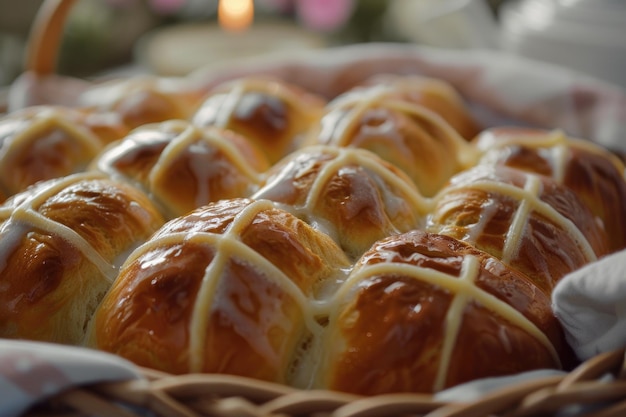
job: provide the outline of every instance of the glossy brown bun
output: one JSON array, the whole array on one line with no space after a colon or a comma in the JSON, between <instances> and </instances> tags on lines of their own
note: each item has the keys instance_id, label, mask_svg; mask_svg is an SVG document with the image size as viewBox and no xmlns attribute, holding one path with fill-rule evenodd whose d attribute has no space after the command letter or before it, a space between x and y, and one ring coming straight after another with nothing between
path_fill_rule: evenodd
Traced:
<instances>
[{"instance_id":1,"label":"glossy brown bun","mask_svg":"<svg viewBox=\"0 0 626 417\"><path fill-rule=\"evenodd\" d=\"M626 181L624 176L626 171L624 164L618 157L607 150L589 141L570 137L559 131L505 127L487 129L476 138L476 145L484 155L480 163L489 164L504 165L547 176L571 189L604 226L609 238L611 251L617 251L626 248Z\"/></svg>"},{"instance_id":2,"label":"glossy brown bun","mask_svg":"<svg viewBox=\"0 0 626 417\"><path fill-rule=\"evenodd\" d=\"M294 152L275 165L267 172L264 186L254 194L254 198L267 199L281 203L283 207L316 228L322 230L336 241L351 259L357 260L376 240L423 226L425 217L430 208L429 201L423 198L406 174L367 150L324 146L312 146Z\"/></svg>"},{"instance_id":3,"label":"glossy brown bun","mask_svg":"<svg viewBox=\"0 0 626 417\"><path fill-rule=\"evenodd\" d=\"M201 126L213 126L230 129L246 137L266 153L270 163L274 163L300 146L302 140L312 123L318 120L326 103L324 99L300 88L276 79L249 77L226 82L218 85L208 93L205 100L193 118L193 122Z\"/></svg>"},{"instance_id":4,"label":"glossy brown bun","mask_svg":"<svg viewBox=\"0 0 626 417\"><path fill-rule=\"evenodd\" d=\"M367 395L384 393L407 392L430 393L478 378L507 375L541 368L559 368L568 355L559 324L551 311L550 298L536 288L528 278L489 255L453 238L416 231L381 240L358 261L353 271L337 292L334 309L330 315L320 376L321 385L337 390Z\"/></svg>"},{"instance_id":5,"label":"glossy brown bun","mask_svg":"<svg viewBox=\"0 0 626 417\"><path fill-rule=\"evenodd\" d=\"M453 86L444 80L416 75L389 75L377 75L369 79L361 86L354 89L383 86L389 89L393 96L427 108L440 116L465 139L472 140L481 130L477 120L473 117L467 104L458 92Z\"/></svg>"},{"instance_id":6,"label":"glossy brown bun","mask_svg":"<svg viewBox=\"0 0 626 417\"><path fill-rule=\"evenodd\" d=\"M77 174L72 176L40 183L9 199L0 208L0 337L25 339L72 344L80 344L83 340L86 326L95 309L115 278L120 265L131 250L141 243L163 223L163 219L144 194L130 186L114 182L99 175Z\"/></svg>"},{"instance_id":7,"label":"glossy brown bun","mask_svg":"<svg viewBox=\"0 0 626 417\"><path fill-rule=\"evenodd\" d=\"M176 119L190 119L193 114L201 103L202 93L185 86L173 79L163 77L141 76L122 78L96 84L80 94L76 106L95 113L112 113L117 114L128 129L133 129L142 125Z\"/></svg>"},{"instance_id":8,"label":"glossy brown bun","mask_svg":"<svg viewBox=\"0 0 626 417\"><path fill-rule=\"evenodd\" d=\"M13 112L0 118L0 189L8 196L21 191L38 181L56 178L82 171L107 142L122 136L128 132L113 115L90 114L64 107L48 106L37 106Z\"/></svg>"},{"instance_id":9,"label":"glossy brown bun","mask_svg":"<svg viewBox=\"0 0 626 417\"><path fill-rule=\"evenodd\" d=\"M451 176L475 163L475 150L443 118L427 108L399 98L395 92L384 86L375 86L367 89L357 89L344 93L329 103L327 110L320 122L312 127L306 143L367 149L402 170L410 177L425 196L433 196Z\"/></svg>"},{"instance_id":10,"label":"glossy brown bun","mask_svg":"<svg viewBox=\"0 0 626 417\"><path fill-rule=\"evenodd\" d=\"M605 230L589 210L570 189L559 184L550 178L503 166L479 165L454 177L437 198L426 230L451 236L469 243L487 252L530 277L546 294L550 294L555 284L566 274L609 253L608 240Z\"/></svg>"},{"instance_id":11,"label":"glossy brown bun","mask_svg":"<svg viewBox=\"0 0 626 417\"><path fill-rule=\"evenodd\" d=\"M257 190L262 180L261 173L269 168L269 163L261 152L244 138L234 132L212 127L200 128L180 119L142 126L134 130L125 138L107 147L95 160L91 167L114 178L134 184L147 193L162 210L166 218L174 218L210 202L228 198L247 197Z\"/></svg>"},{"instance_id":12,"label":"glossy brown bun","mask_svg":"<svg viewBox=\"0 0 626 417\"><path fill-rule=\"evenodd\" d=\"M349 261L331 239L267 200L232 199L209 204L183 217L170 221L128 259L114 285L99 307L91 327L91 342L93 346L122 356L138 364L174 373L199 372L215 372L240 375L294 385L306 385L316 356L311 353L322 327L317 321L319 306L317 300L327 296L328 288L344 278L343 270L349 266Z\"/></svg>"}]
</instances>

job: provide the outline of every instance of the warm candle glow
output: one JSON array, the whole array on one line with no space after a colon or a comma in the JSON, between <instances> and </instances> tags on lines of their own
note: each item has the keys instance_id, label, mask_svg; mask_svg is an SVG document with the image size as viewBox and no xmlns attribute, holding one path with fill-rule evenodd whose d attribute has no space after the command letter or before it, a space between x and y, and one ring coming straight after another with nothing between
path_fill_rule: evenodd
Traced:
<instances>
[{"instance_id":1,"label":"warm candle glow","mask_svg":"<svg viewBox=\"0 0 626 417\"><path fill-rule=\"evenodd\" d=\"M218 13L218 18L220 26L226 30L237 31L243 31L253 22L254 10L253 0L219 0Z\"/></svg>"}]
</instances>

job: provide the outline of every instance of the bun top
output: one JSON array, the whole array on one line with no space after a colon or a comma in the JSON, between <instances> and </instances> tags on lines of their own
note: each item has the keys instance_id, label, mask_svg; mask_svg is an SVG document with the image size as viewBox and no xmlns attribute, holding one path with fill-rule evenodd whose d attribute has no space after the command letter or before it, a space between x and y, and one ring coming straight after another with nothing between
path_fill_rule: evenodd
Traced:
<instances>
[{"instance_id":1,"label":"bun top","mask_svg":"<svg viewBox=\"0 0 626 417\"><path fill-rule=\"evenodd\" d=\"M10 113L0 118L0 188L9 196L24 190L29 186L39 181L48 180L83 171L99 151L110 141L123 137L128 131L113 114L89 114L79 110L58 106L35 106Z\"/></svg>"},{"instance_id":2,"label":"bun top","mask_svg":"<svg viewBox=\"0 0 626 417\"><path fill-rule=\"evenodd\" d=\"M365 149L324 146L310 146L293 152L267 171L264 183L252 197L267 199L280 203L282 208L288 210L335 239L350 258L354 260L360 256L377 240L390 235L423 227L431 202L422 196L409 177L399 169Z\"/></svg>"},{"instance_id":3,"label":"bun top","mask_svg":"<svg viewBox=\"0 0 626 417\"><path fill-rule=\"evenodd\" d=\"M272 78L247 77L222 83L210 90L192 120L196 124L202 126L213 126L230 129L246 137L266 154L270 163L275 163L292 151L298 148L311 123L319 118L326 103L324 99L294 85Z\"/></svg>"},{"instance_id":4,"label":"bun top","mask_svg":"<svg viewBox=\"0 0 626 417\"><path fill-rule=\"evenodd\" d=\"M82 344L86 326L99 302L115 279L120 265L132 250L145 241L164 221L145 195L136 189L127 185L113 182L101 175L81 173L40 183L10 198L0 208L0 280L2 287L0 294L0 333L1 337L30 339L72 344Z\"/></svg>"},{"instance_id":5,"label":"bun top","mask_svg":"<svg viewBox=\"0 0 626 417\"><path fill-rule=\"evenodd\" d=\"M116 79L91 86L80 94L77 100L76 107L97 113L107 112L117 114L128 129L132 129L146 124L160 122L173 119L189 119L200 103L202 93L193 89L185 87L179 82L165 78L149 76L138 76L126 79Z\"/></svg>"},{"instance_id":6,"label":"bun top","mask_svg":"<svg viewBox=\"0 0 626 417\"><path fill-rule=\"evenodd\" d=\"M318 144L343 147L354 147L369 150L405 172L418 187L421 193L427 196L432 196L445 184L452 175L476 163L477 155L474 148L468 145L467 141L438 114L428 108L413 101L405 99L406 92L401 93L397 90L384 85L373 85L366 88L356 88L339 95L328 104L326 111L319 121L312 127L306 144Z\"/></svg>"},{"instance_id":7,"label":"bun top","mask_svg":"<svg viewBox=\"0 0 626 417\"><path fill-rule=\"evenodd\" d=\"M549 294L560 279L570 272L609 253L608 239L604 227L570 189L559 184L550 178L503 166L478 165L455 176L439 195L429 220L428 230L458 238L484 250L531 277L539 287Z\"/></svg>"},{"instance_id":8,"label":"bun top","mask_svg":"<svg viewBox=\"0 0 626 417\"><path fill-rule=\"evenodd\" d=\"M568 355L558 322L551 312L549 296L540 292L528 278L495 258L465 243L450 237L417 230L382 239L360 258L346 281L338 290L335 297L336 307L330 315L320 376L325 385L338 390L364 394L399 392L433 392L477 378L516 373L522 370L561 367Z\"/></svg>"},{"instance_id":9,"label":"bun top","mask_svg":"<svg viewBox=\"0 0 626 417\"><path fill-rule=\"evenodd\" d=\"M214 127L198 127L185 120L171 120L166 122L144 125L134 130L123 139L110 145L93 159L91 168L107 174L112 178L132 183L150 195L168 219L180 216L208 203L222 199L248 196L257 190L262 180L262 173L268 169L269 163L263 153L244 137L231 131Z\"/></svg>"},{"instance_id":10,"label":"bun top","mask_svg":"<svg viewBox=\"0 0 626 417\"><path fill-rule=\"evenodd\" d=\"M140 364L178 373L191 372L217 372L232 373L284 383L293 382L302 367L316 358L301 356L300 346L323 329L317 320L324 299L349 266L349 261L331 239L290 214L277 208L268 200L231 199L213 203L168 223L128 258L111 290L106 296L95 317L91 334L96 346L122 355Z\"/></svg>"},{"instance_id":11,"label":"bun top","mask_svg":"<svg viewBox=\"0 0 626 417\"><path fill-rule=\"evenodd\" d=\"M615 251L626 248L626 183L624 179L625 168L622 160L612 153L591 141L569 137L561 131L548 131L539 129L503 127L487 129L476 138L476 145L483 155L481 163L507 166L548 177L570 189L603 225L604 229L608 235L610 250Z\"/></svg>"}]
</instances>

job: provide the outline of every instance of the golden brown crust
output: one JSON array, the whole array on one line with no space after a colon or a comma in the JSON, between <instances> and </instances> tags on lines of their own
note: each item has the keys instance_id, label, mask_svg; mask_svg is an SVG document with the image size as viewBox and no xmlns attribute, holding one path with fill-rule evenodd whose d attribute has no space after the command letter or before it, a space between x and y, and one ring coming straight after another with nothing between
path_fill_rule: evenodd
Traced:
<instances>
[{"instance_id":1,"label":"golden brown crust","mask_svg":"<svg viewBox=\"0 0 626 417\"><path fill-rule=\"evenodd\" d=\"M91 115L72 109L54 106L37 106L14 112L0 119L0 187L7 196L21 191L38 181L56 178L82 171L109 140L127 132L115 120L103 115Z\"/></svg>"},{"instance_id":2,"label":"golden brown crust","mask_svg":"<svg viewBox=\"0 0 626 417\"><path fill-rule=\"evenodd\" d=\"M584 206L572 191L549 178L502 166L479 165L454 177L438 197L427 227L430 231L448 235L467 242L487 252L531 277L540 288L549 294L556 283L568 273L608 253L608 239L605 231L586 206Z\"/></svg>"},{"instance_id":3,"label":"golden brown crust","mask_svg":"<svg viewBox=\"0 0 626 417\"><path fill-rule=\"evenodd\" d=\"M559 367L559 354L565 355L563 337L558 322L551 312L549 297L538 291L530 280L489 255L450 237L414 231L381 240L358 261L353 272L339 291L338 307L330 317L327 337L332 348L326 351L321 375L330 388L362 394L374 394L392 392L432 392L470 380L548 367ZM519 312L521 316L510 314L509 310Z\"/></svg>"},{"instance_id":4,"label":"golden brown crust","mask_svg":"<svg viewBox=\"0 0 626 417\"><path fill-rule=\"evenodd\" d=\"M365 81L362 86L356 87L352 90L374 86L383 86L389 89L392 96L427 108L440 116L465 139L472 140L481 130L480 126L471 113L468 106L458 92L448 83L440 79L418 76L382 74L371 78Z\"/></svg>"},{"instance_id":5,"label":"golden brown crust","mask_svg":"<svg viewBox=\"0 0 626 417\"><path fill-rule=\"evenodd\" d=\"M427 196L433 196L452 175L475 163L474 149L440 116L427 108L400 98L394 91L381 85L369 88L352 90L334 99L327 107L327 111L318 123L311 128L307 143L366 149L374 153L403 171L412 179L422 193Z\"/></svg>"},{"instance_id":6,"label":"golden brown crust","mask_svg":"<svg viewBox=\"0 0 626 417\"><path fill-rule=\"evenodd\" d=\"M197 108L201 101L202 93L184 86L177 80L158 77L145 76L116 80L95 84L82 93L78 99L77 106L86 111L97 113L113 113L119 116L123 123L129 130L147 124L177 119L189 119Z\"/></svg>"},{"instance_id":7,"label":"golden brown crust","mask_svg":"<svg viewBox=\"0 0 626 417\"><path fill-rule=\"evenodd\" d=\"M226 82L217 86L208 93L203 103L193 117L193 122L201 126L214 126L230 129L244 136L266 153L270 163L274 163L292 151L298 148L310 125L320 117L326 102L320 97L299 88L275 79L250 77Z\"/></svg>"},{"instance_id":8,"label":"golden brown crust","mask_svg":"<svg viewBox=\"0 0 626 417\"><path fill-rule=\"evenodd\" d=\"M291 367L302 358L296 353L300 344L311 332L320 329L311 314L312 303L328 280L335 280L340 269L348 267L349 263L339 248L328 238L286 212L275 208L271 202L236 199L213 203L168 223L138 250L122 269L119 278L95 315L93 338L96 347L121 355L140 364L172 372L222 372L287 383L295 371Z\"/></svg>"},{"instance_id":9,"label":"golden brown crust","mask_svg":"<svg viewBox=\"0 0 626 417\"><path fill-rule=\"evenodd\" d=\"M291 154L269 170L264 186L254 194L254 198L263 198L282 203L303 220L330 235L344 250L351 259L356 259L376 241L384 237L423 226L423 220L430 208L429 202L422 197L409 178L401 171L369 151L360 149L317 146L304 148Z\"/></svg>"},{"instance_id":10,"label":"golden brown crust","mask_svg":"<svg viewBox=\"0 0 626 417\"><path fill-rule=\"evenodd\" d=\"M233 132L213 127L205 128L198 128L185 121L177 120L142 126L121 140L109 146L95 158L91 168L105 173L112 177L135 184L152 197L168 218L173 218L187 213L205 204L222 199L250 196L258 187L261 182L261 173L268 169L269 165L264 155L244 138Z\"/></svg>"},{"instance_id":11,"label":"golden brown crust","mask_svg":"<svg viewBox=\"0 0 626 417\"><path fill-rule=\"evenodd\" d=\"M119 265L132 249L145 239L163 223L162 218L142 193L126 185L114 183L102 177L78 175L41 183L8 200L0 208L2 227L0 231L0 244L2 256L0 275L0 335L9 338L22 338L73 344L81 344L87 322L117 273Z\"/></svg>"},{"instance_id":12,"label":"golden brown crust","mask_svg":"<svg viewBox=\"0 0 626 417\"><path fill-rule=\"evenodd\" d=\"M589 141L567 137L563 132L507 127L487 129L476 138L476 146L486 152L481 163L504 165L547 176L572 190L577 196L603 224L610 240L610 251L616 251L626 248L626 182L624 175L626 170L622 161L607 150Z\"/></svg>"}]
</instances>

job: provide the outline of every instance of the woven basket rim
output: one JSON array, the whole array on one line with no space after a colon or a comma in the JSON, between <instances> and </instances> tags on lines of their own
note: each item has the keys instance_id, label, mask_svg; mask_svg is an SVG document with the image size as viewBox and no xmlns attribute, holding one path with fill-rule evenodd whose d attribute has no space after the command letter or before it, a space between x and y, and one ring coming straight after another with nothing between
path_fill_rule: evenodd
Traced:
<instances>
[{"instance_id":1,"label":"woven basket rim","mask_svg":"<svg viewBox=\"0 0 626 417\"><path fill-rule=\"evenodd\" d=\"M301 390L279 384L240 376L217 374L194 374L174 375L145 368L137 367L143 378L129 381L100 383L75 387L43 401L23 415L27 417L77 415L98 415L174 417L205 416L227 417L234 416L295 416L364 417L403 415L464 417L477 416L520 416L553 415L561 411L577 408L584 411L592 410L599 416L621 415L626 409L626 365L625 348L599 355L584 362L567 374L541 377L509 385L484 394L477 400L468 402L440 401L432 394L399 393L362 396L328 390Z\"/></svg>"}]
</instances>

